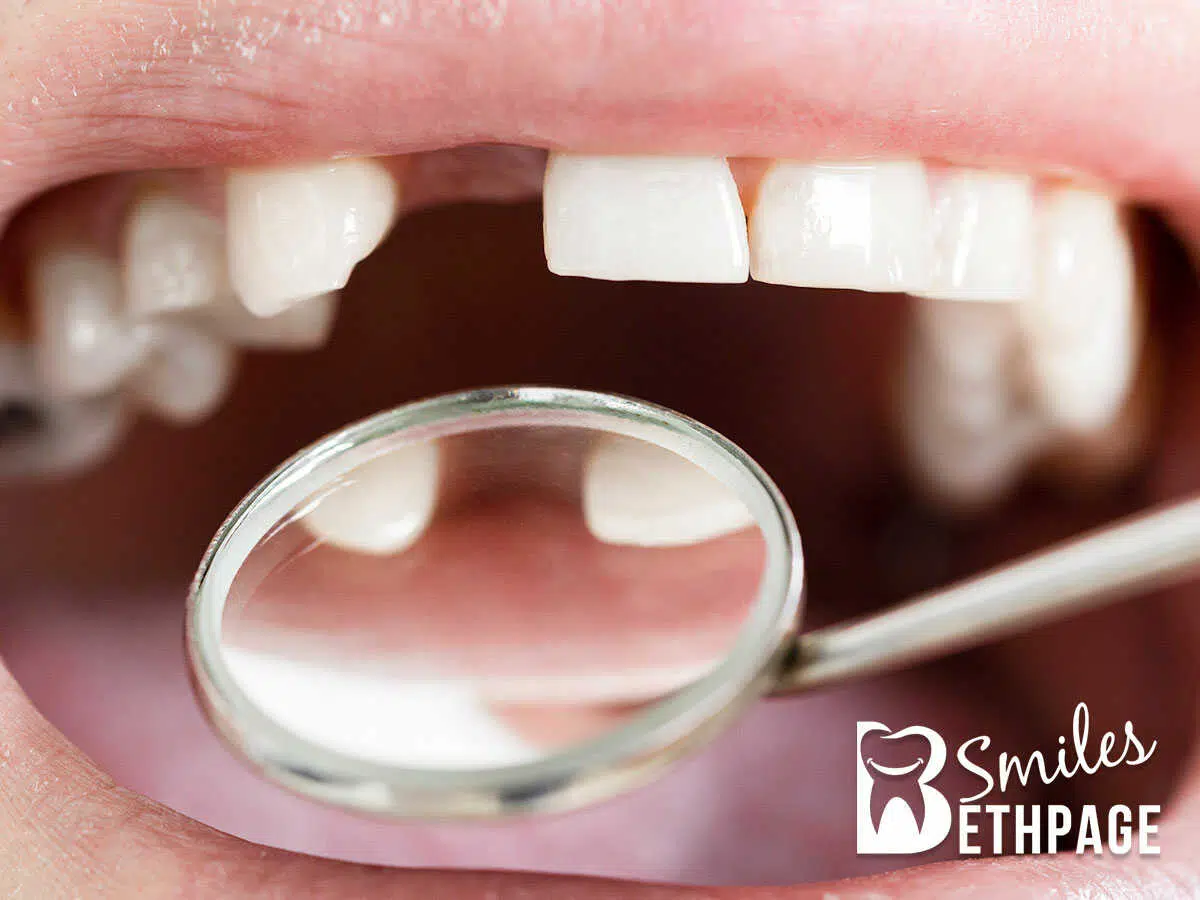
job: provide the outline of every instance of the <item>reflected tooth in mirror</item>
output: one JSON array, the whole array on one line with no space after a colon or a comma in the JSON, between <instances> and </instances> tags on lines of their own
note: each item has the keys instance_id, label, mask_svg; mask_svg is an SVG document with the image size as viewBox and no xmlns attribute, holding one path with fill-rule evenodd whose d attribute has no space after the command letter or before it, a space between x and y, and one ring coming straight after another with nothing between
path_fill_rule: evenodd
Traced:
<instances>
[{"instance_id":1,"label":"reflected tooth in mirror","mask_svg":"<svg viewBox=\"0 0 1200 900\"><path fill-rule=\"evenodd\" d=\"M1133 383L1141 341L1141 327L1133 254L1129 235L1117 202L1104 195L1071 187L1048 190L1039 204L1040 278L1035 294L1019 307L1026 344L1031 391L1049 419L1067 432L1085 434L1101 430L1117 417Z\"/></svg>"},{"instance_id":2,"label":"reflected tooth in mirror","mask_svg":"<svg viewBox=\"0 0 1200 900\"><path fill-rule=\"evenodd\" d=\"M92 251L72 248L54 248L36 254L32 264L31 285L35 325L36 364L39 375L52 394L72 397L101 395L113 391L143 358L146 348L139 332L120 320L121 282L117 264Z\"/></svg>"},{"instance_id":3,"label":"reflected tooth in mirror","mask_svg":"<svg viewBox=\"0 0 1200 900\"><path fill-rule=\"evenodd\" d=\"M0 340L0 477L24 477L70 473L100 460L110 454L128 426L128 417L120 398L115 395L94 398L72 399L46 397L36 377L30 347Z\"/></svg>"},{"instance_id":4,"label":"reflected tooth in mirror","mask_svg":"<svg viewBox=\"0 0 1200 900\"><path fill-rule=\"evenodd\" d=\"M1031 176L969 169L948 169L932 174L934 254L929 288L921 292L924 296L965 301L1024 301L1032 294L1036 275L1034 185Z\"/></svg>"},{"instance_id":5,"label":"reflected tooth in mirror","mask_svg":"<svg viewBox=\"0 0 1200 900\"><path fill-rule=\"evenodd\" d=\"M270 517L280 516L234 574L221 622L222 653L257 707L318 744L393 764L435 769L472 769L540 759L627 723L642 711L703 678L728 655L754 608L767 558L766 541L736 491L672 448L616 432L530 420L490 426L485 414L439 431L430 425L404 443L384 436L357 457L320 469ZM604 524L622 544L596 537L595 505Z\"/></svg>"},{"instance_id":6,"label":"reflected tooth in mirror","mask_svg":"<svg viewBox=\"0 0 1200 900\"><path fill-rule=\"evenodd\" d=\"M536 759L537 752L486 705L479 692L468 685L392 677L384 673L333 668L282 657L231 648L225 651L234 677L246 687L251 699L275 720L298 735L344 753L385 763L402 758L408 766L438 768L474 768L518 764Z\"/></svg>"},{"instance_id":7,"label":"reflected tooth in mirror","mask_svg":"<svg viewBox=\"0 0 1200 900\"><path fill-rule=\"evenodd\" d=\"M753 518L742 500L714 477L678 454L647 442L618 436L600 438L588 453L583 476L583 511L588 528L597 539L612 544L651 547L669 547L702 542L752 526Z\"/></svg>"},{"instance_id":8,"label":"reflected tooth in mirror","mask_svg":"<svg viewBox=\"0 0 1200 900\"><path fill-rule=\"evenodd\" d=\"M395 177L380 161L371 159L344 159L335 161L302 165L231 170L226 179L227 243L231 282L237 295L252 313L265 317L276 315L300 300L344 288L354 267L381 243L396 217L399 199Z\"/></svg>"},{"instance_id":9,"label":"reflected tooth in mirror","mask_svg":"<svg viewBox=\"0 0 1200 900\"><path fill-rule=\"evenodd\" d=\"M317 498L305 517L308 528L323 540L343 549L369 554L395 554L404 551L420 538L432 519L437 502L439 482L439 449L434 442L415 442L394 449L361 465L348 474L328 492Z\"/></svg>"},{"instance_id":10,"label":"reflected tooth in mirror","mask_svg":"<svg viewBox=\"0 0 1200 900\"><path fill-rule=\"evenodd\" d=\"M844 163L777 160L770 165L760 183L749 226L752 278L763 282L804 287L844 288L880 292L920 292L929 288L933 257L933 213L924 164L915 160Z\"/></svg>"},{"instance_id":11,"label":"reflected tooth in mirror","mask_svg":"<svg viewBox=\"0 0 1200 900\"><path fill-rule=\"evenodd\" d=\"M228 393L232 383L235 365L235 353L226 341L201 329L181 324L156 323L144 326L151 350L145 362L129 380L129 389L149 409L164 419L179 424L193 424L211 415Z\"/></svg>"},{"instance_id":12,"label":"reflected tooth in mirror","mask_svg":"<svg viewBox=\"0 0 1200 900\"><path fill-rule=\"evenodd\" d=\"M222 223L215 217L174 195L163 191L146 192L135 202L125 224L122 253L126 307L132 316L141 319L205 308L220 295L229 291L225 253L225 237Z\"/></svg>"},{"instance_id":13,"label":"reflected tooth in mirror","mask_svg":"<svg viewBox=\"0 0 1200 900\"><path fill-rule=\"evenodd\" d=\"M238 346L249 349L302 351L317 349L326 344L332 331L340 298L338 293L330 292L299 300L281 312L269 317L259 317L248 311L235 296L228 294L218 298L211 308L210 316L216 330Z\"/></svg>"},{"instance_id":14,"label":"reflected tooth in mirror","mask_svg":"<svg viewBox=\"0 0 1200 900\"><path fill-rule=\"evenodd\" d=\"M735 181L724 157L608 156L552 153L547 165L543 189L545 255L551 273L603 279L709 283L739 283L747 280L749 263L745 218Z\"/></svg>"}]
</instances>

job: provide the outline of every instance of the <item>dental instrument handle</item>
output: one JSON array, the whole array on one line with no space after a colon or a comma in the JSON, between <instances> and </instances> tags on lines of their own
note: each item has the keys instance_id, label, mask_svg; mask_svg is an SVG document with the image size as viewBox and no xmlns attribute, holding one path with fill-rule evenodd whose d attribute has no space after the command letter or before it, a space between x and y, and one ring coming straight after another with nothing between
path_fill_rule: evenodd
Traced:
<instances>
[{"instance_id":1,"label":"dental instrument handle","mask_svg":"<svg viewBox=\"0 0 1200 900\"><path fill-rule=\"evenodd\" d=\"M776 696L797 693L941 657L1120 600L1136 592L1176 584L1200 574L1200 497L1163 509L1153 510L945 588L924 594L882 612L799 635L771 694Z\"/></svg>"}]
</instances>

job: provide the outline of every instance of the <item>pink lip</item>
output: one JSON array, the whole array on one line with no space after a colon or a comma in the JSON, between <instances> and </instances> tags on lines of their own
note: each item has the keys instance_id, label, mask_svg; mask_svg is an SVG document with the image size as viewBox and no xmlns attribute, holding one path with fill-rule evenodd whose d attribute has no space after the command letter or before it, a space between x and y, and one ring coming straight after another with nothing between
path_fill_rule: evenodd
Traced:
<instances>
[{"instance_id":1,"label":"pink lip","mask_svg":"<svg viewBox=\"0 0 1200 900\"><path fill-rule=\"evenodd\" d=\"M31 194L73 178L112 170L344 154L391 153L484 141L600 151L717 152L739 156L899 155L1086 172L1141 201L1172 209L1186 221L1200 208L1200 120L1185 113L1200 94L1195 35L1200 34L1200 9L1184 0L1007 2L888 2L672 0L642 5L500 0L458 4L361 3L255 4L78 6L53 23L33 13L18 14L5 39L9 72L19 73L0 88L1 220Z\"/></svg>"}]
</instances>

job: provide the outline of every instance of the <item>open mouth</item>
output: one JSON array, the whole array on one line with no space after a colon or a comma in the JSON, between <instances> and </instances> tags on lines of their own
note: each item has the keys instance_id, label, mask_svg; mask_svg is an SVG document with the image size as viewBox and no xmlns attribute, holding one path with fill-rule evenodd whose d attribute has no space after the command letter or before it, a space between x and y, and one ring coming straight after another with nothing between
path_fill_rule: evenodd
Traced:
<instances>
[{"instance_id":1,"label":"open mouth","mask_svg":"<svg viewBox=\"0 0 1200 900\"><path fill-rule=\"evenodd\" d=\"M487 2L446 6L317 4L312 10L140 10L135 27L107 12L11 13L16 78L0 92L0 447L5 535L0 544L0 649L35 707L118 784L181 813L150 817L124 792L94 802L49 804L79 822L122 820L102 849L144 858L254 859L255 850L188 823L185 816L252 843L355 862L443 869L515 869L700 885L804 885L946 860L872 884L885 891L964 887L1041 892L1029 860L962 861L953 842L914 858L857 856L854 841L854 722L924 723L954 745L981 733L1010 753L1053 752L1079 701L1088 703L1097 732L1131 722L1159 747L1151 764L1021 790L1026 803L1164 804L1162 862L1195 856L1189 760L1195 728L1195 618L1188 589L1138 600L930 666L795 700L771 701L657 785L569 816L479 827L376 822L325 809L257 780L211 736L192 700L179 641L187 582L208 538L237 499L287 454L346 421L423 396L491 383L556 383L635 395L678 409L718 428L752 453L787 492L805 542L810 619L826 623L893 602L1193 488L1200 328L1187 252L1200 246L1200 130L1177 111L1196 90L1188 48L1150 34L1200 35L1191 10L1054 7L1043 18L998 4L931 11L671 3L626 9ZM1082 893L1123 873L1136 886L1159 879L1158 862L1071 857L1052 869L1060 889ZM285 854L263 856L299 889L336 876L386 891L387 872L310 865ZM188 863L182 870L247 891L253 878ZM583 893L614 888L531 879L521 889ZM21 775L31 796L50 790L45 757ZM489 879L450 881L456 894L505 889ZM901 776L919 764L877 757L879 772Z\"/></svg>"}]
</instances>

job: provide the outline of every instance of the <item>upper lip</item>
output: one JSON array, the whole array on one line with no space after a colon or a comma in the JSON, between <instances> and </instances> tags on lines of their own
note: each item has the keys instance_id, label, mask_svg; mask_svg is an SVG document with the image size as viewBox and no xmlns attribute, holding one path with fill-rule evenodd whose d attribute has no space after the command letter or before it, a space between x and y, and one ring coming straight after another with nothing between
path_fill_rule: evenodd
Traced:
<instances>
[{"instance_id":1,"label":"upper lip","mask_svg":"<svg viewBox=\"0 0 1200 900\"><path fill-rule=\"evenodd\" d=\"M1185 112L1200 93L1200 70L1188 37L1200 34L1200 8L1181 0L1012 3L1004 2L741 2L672 0L640 5L499 0L452 4L398 2L287 4L167 5L141 1L132 6L78 4L52 23L28 6L4 14L8 79L0 89L0 131L5 177L0 185L0 223L31 195L68 180L114 170L415 151L474 142L497 142L601 152L714 152L734 156L798 157L910 156L1047 171L1085 172L1134 200L1167 209L1186 229L1200 220L1200 123Z\"/></svg>"}]
</instances>

